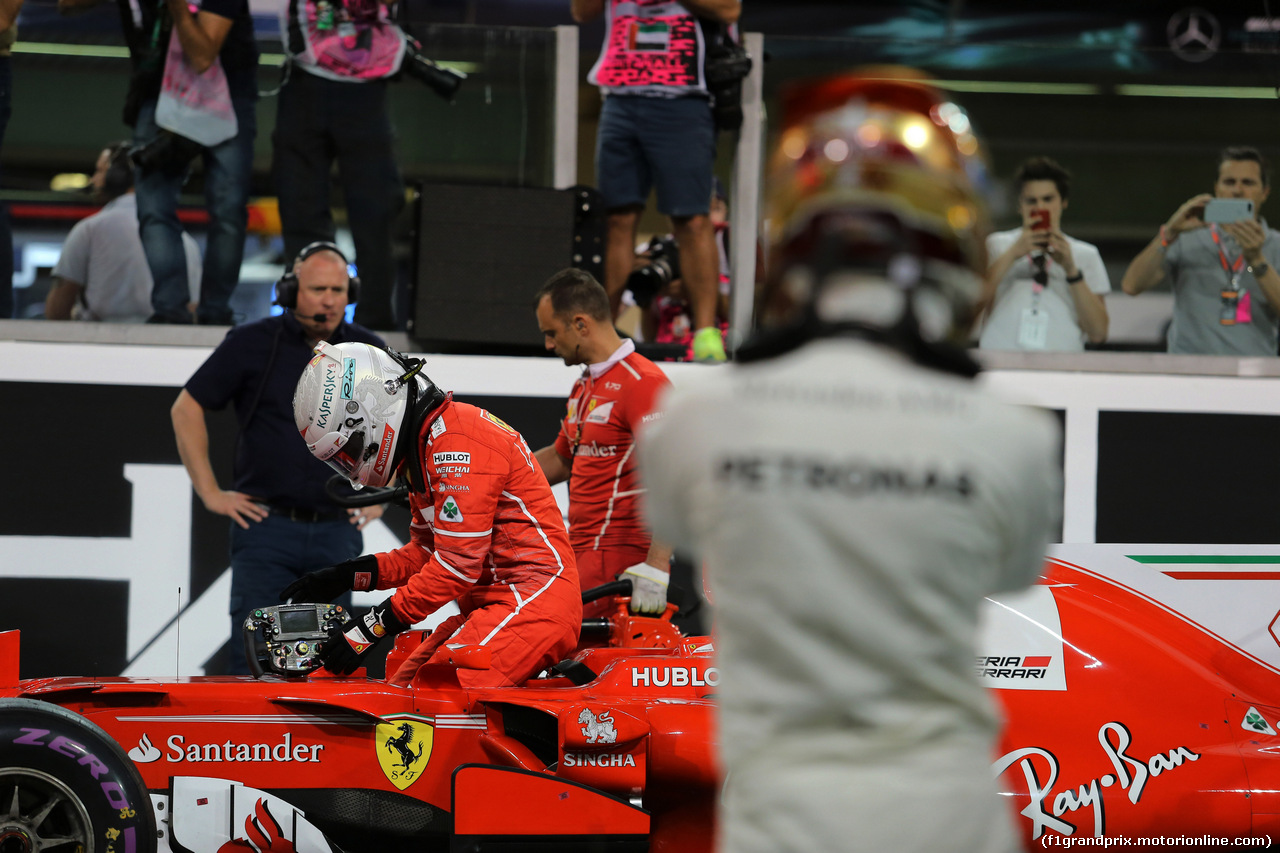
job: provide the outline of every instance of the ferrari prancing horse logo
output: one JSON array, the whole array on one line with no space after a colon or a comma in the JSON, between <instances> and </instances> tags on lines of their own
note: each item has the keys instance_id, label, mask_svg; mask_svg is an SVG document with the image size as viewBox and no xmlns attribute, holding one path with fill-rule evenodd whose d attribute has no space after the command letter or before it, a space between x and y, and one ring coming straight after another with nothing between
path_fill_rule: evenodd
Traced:
<instances>
[{"instance_id":1,"label":"ferrari prancing horse logo","mask_svg":"<svg viewBox=\"0 0 1280 853\"><path fill-rule=\"evenodd\" d=\"M385 775L400 790L404 790L421 776L430 759L434 730L430 722L423 718L414 716L389 718L375 727L375 747L379 763Z\"/></svg>"}]
</instances>

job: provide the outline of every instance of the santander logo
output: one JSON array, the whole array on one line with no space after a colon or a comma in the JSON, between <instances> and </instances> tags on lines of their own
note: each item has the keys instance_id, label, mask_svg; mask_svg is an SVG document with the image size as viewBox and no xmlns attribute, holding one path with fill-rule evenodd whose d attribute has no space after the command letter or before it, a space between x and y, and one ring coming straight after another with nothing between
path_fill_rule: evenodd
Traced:
<instances>
[{"instance_id":1,"label":"santander logo","mask_svg":"<svg viewBox=\"0 0 1280 853\"><path fill-rule=\"evenodd\" d=\"M137 746L127 752L128 757L136 763L150 763L159 759L162 753L151 742L146 734L143 734L139 741Z\"/></svg>"},{"instance_id":2,"label":"santander logo","mask_svg":"<svg viewBox=\"0 0 1280 853\"><path fill-rule=\"evenodd\" d=\"M296 853L294 842L285 837L278 823L271 814L264 799L259 798L256 803L253 813L246 817L244 829L245 837L234 839L225 843L219 847L217 853L239 853L239 851L254 851L254 853Z\"/></svg>"}]
</instances>

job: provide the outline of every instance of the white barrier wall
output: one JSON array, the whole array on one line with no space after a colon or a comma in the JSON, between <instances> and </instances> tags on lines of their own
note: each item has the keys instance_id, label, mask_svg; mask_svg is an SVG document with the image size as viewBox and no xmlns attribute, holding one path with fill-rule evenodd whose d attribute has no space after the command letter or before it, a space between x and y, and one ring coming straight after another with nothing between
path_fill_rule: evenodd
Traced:
<instances>
[{"instance_id":1,"label":"white barrier wall","mask_svg":"<svg viewBox=\"0 0 1280 853\"><path fill-rule=\"evenodd\" d=\"M0 628L23 628L23 674L200 674L228 638L227 520L207 513L193 497L174 445L167 411L179 389L221 336L197 329L186 346L174 342L100 343L0 340L0 386L8 414L5 511L0 513L0 594L5 602ZM1275 439L1280 411L1280 376L1256 375L1280 371L1272 361L1088 354L1067 359L994 358L979 381L1006 399L1061 411L1065 428L1063 459L1065 487L1063 543L1184 543L1211 551L1219 545L1272 543L1278 540L1270 508L1280 503L1280 450ZM427 355L429 376L461 399L487 406L524 433L534 448L551 441L576 370L555 359ZM234 420L224 412L211 418L211 447L222 482L229 483ZM366 550L393 548L408 519L388 514L388 522L366 530ZM691 373L734 368L676 364L667 367L676 384ZM1125 366L1165 372L1126 372Z\"/></svg>"}]
</instances>

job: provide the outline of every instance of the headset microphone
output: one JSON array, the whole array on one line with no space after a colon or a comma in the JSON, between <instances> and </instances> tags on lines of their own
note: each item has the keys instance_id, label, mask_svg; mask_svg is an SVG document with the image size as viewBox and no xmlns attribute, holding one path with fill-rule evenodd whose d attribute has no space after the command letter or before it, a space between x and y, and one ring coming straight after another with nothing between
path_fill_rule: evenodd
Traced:
<instances>
[{"instance_id":1,"label":"headset microphone","mask_svg":"<svg viewBox=\"0 0 1280 853\"><path fill-rule=\"evenodd\" d=\"M297 305L299 283L293 267L321 251L330 251L339 257L349 269L351 265L338 246L330 242L319 241L307 245L300 252L295 260L276 283L274 304L290 309L295 309ZM352 305L360 300L360 279L356 276L348 275L347 302Z\"/></svg>"}]
</instances>

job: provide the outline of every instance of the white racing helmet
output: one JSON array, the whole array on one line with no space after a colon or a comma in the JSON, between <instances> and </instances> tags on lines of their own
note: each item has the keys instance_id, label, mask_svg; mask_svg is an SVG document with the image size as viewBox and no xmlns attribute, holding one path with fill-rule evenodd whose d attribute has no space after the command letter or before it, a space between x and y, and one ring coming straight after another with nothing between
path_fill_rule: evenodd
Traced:
<instances>
[{"instance_id":1,"label":"white racing helmet","mask_svg":"<svg viewBox=\"0 0 1280 853\"><path fill-rule=\"evenodd\" d=\"M387 486L403 453L396 452L413 441L405 416L412 408L422 361L397 361L391 354L375 346L356 342L333 344L321 341L299 380L293 400L295 423L311 454L348 479L354 489Z\"/></svg>"}]
</instances>

